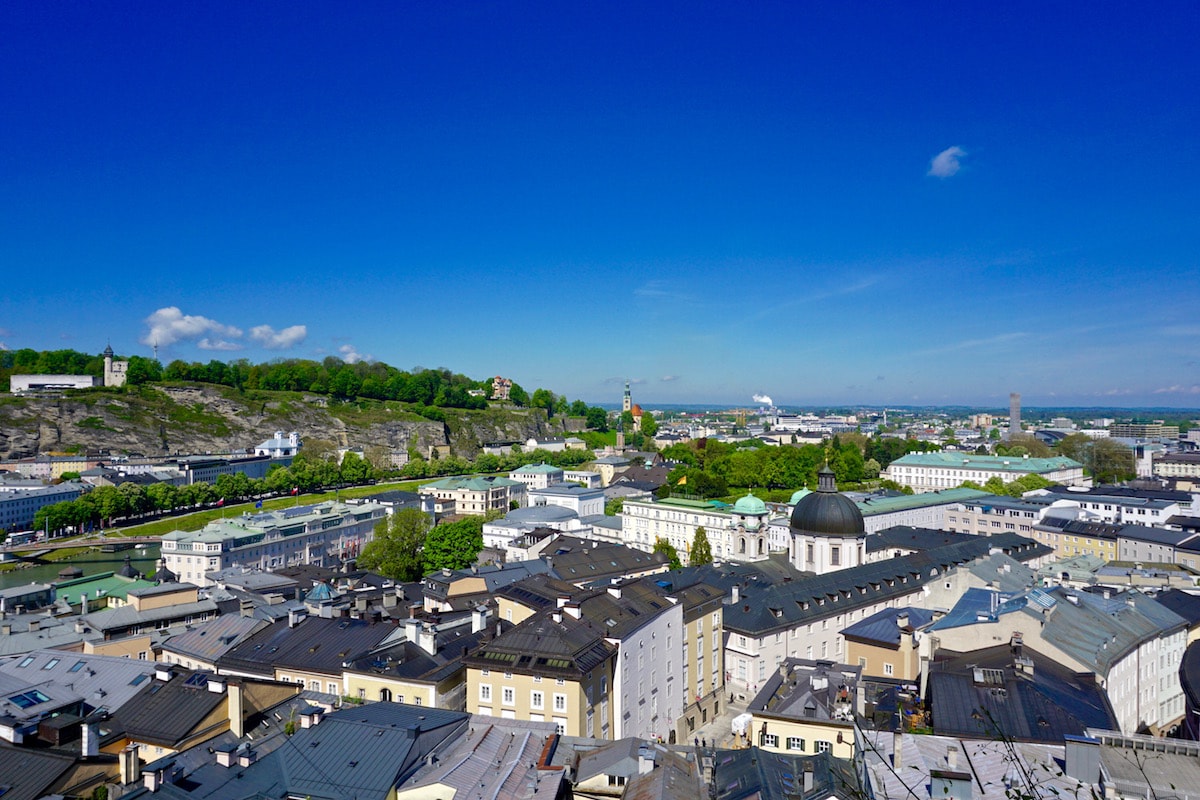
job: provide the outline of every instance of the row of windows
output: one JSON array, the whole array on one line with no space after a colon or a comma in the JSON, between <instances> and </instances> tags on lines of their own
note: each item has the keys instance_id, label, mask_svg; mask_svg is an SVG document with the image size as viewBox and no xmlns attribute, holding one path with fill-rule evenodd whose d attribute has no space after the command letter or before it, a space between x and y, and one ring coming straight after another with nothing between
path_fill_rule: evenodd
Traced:
<instances>
[{"instance_id":1,"label":"row of windows","mask_svg":"<svg viewBox=\"0 0 1200 800\"><path fill-rule=\"evenodd\" d=\"M544 692L540 690L531 690L530 695L530 708L535 709L545 709L545 699ZM567 695L559 693L553 693L553 710L557 712L565 712L567 708ZM515 689L511 687L502 687L501 696L502 705L515 705ZM488 684L479 684L479 702L491 702L493 697L492 686Z\"/></svg>"}]
</instances>

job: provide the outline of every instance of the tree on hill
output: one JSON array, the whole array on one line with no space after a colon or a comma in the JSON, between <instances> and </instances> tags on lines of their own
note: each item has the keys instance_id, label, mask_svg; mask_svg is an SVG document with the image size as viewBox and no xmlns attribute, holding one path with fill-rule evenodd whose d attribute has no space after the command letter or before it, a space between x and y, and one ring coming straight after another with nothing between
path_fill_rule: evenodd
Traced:
<instances>
[{"instance_id":1,"label":"tree on hill","mask_svg":"<svg viewBox=\"0 0 1200 800\"><path fill-rule=\"evenodd\" d=\"M460 570L475 563L483 547L482 528L485 518L477 516L470 516L457 521L436 526L426 535L422 557L424 574L443 569Z\"/></svg>"},{"instance_id":2,"label":"tree on hill","mask_svg":"<svg viewBox=\"0 0 1200 800\"><path fill-rule=\"evenodd\" d=\"M705 528L701 526L696 529L690 553L689 562L689 566L700 566L713 563L713 559L710 545Z\"/></svg>"},{"instance_id":3,"label":"tree on hill","mask_svg":"<svg viewBox=\"0 0 1200 800\"><path fill-rule=\"evenodd\" d=\"M652 552L664 554L668 560L668 565L670 569L676 569L682 566L677 550L668 540L658 537L656 541Z\"/></svg>"},{"instance_id":4,"label":"tree on hill","mask_svg":"<svg viewBox=\"0 0 1200 800\"><path fill-rule=\"evenodd\" d=\"M373 540L366 545L358 560L358 565L362 568L375 571L384 576L399 581L418 581L423 574L421 550L432 524L430 516L417 509L403 509L380 521L376 526Z\"/></svg>"},{"instance_id":5,"label":"tree on hill","mask_svg":"<svg viewBox=\"0 0 1200 800\"><path fill-rule=\"evenodd\" d=\"M608 431L607 413L603 408L593 406L586 409L586 417L588 427L598 432L603 433Z\"/></svg>"},{"instance_id":6,"label":"tree on hill","mask_svg":"<svg viewBox=\"0 0 1200 800\"><path fill-rule=\"evenodd\" d=\"M658 433L658 426L656 421L652 414L646 412L641 416L639 424L641 433L648 438L652 438Z\"/></svg>"}]
</instances>

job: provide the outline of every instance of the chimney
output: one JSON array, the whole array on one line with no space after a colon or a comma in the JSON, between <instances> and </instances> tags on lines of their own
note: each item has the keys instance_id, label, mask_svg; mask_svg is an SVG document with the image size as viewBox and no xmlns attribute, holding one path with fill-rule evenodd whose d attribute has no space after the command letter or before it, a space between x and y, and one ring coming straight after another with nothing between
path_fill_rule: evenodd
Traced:
<instances>
[{"instance_id":1,"label":"chimney","mask_svg":"<svg viewBox=\"0 0 1200 800\"><path fill-rule=\"evenodd\" d=\"M554 610L551 614L552 621L561 625L563 617L560 610Z\"/></svg>"},{"instance_id":2,"label":"chimney","mask_svg":"<svg viewBox=\"0 0 1200 800\"><path fill-rule=\"evenodd\" d=\"M86 592L81 594L81 607L80 614L85 616L88 612L88 597Z\"/></svg>"},{"instance_id":3,"label":"chimney","mask_svg":"<svg viewBox=\"0 0 1200 800\"><path fill-rule=\"evenodd\" d=\"M814 783L814 767L812 761L806 761L803 770L803 792L807 794L812 791Z\"/></svg>"},{"instance_id":4,"label":"chimney","mask_svg":"<svg viewBox=\"0 0 1200 800\"><path fill-rule=\"evenodd\" d=\"M233 744L227 744L216 750L216 762L220 767L228 768L232 766L236 759L236 754L237 746Z\"/></svg>"},{"instance_id":5,"label":"chimney","mask_svg":"<svg viewBox=\"0 0 1200 800\"><path fill-rule=\"evenodd\" d=\"M477 633L482 631L488 626L489 616L489 610L486 605L481 604L473 609L472 614L472 624L471 633Z\"/></svg>"},{"instance_id":6,"label":"chimney","mask_svg":"<svg viewBox=\"0 0 1200 800\"><path fill-rule=\"evenodd\" d=\"M740 588L736 583L731 590L731 600L733 605L739 604L740 596Z\"/></svg>"},{"instance_id":7,"label":"chimney","mask_svg":"<svg viewBox=\"0 0 1200 800\"><path fill-rule=\"evenodd\" d=\"M305 729L314 727L322 722L323 716L323 709L316 706L308 706L300 716L301 728Z\"/></svg>"},{"instance_id":8,"label":"chimney","mask_svg":"<svg viewBox=\"0 0 1200 800\"><path fill-rule=\"evenodd\" d=\"M902 629L909 627L910 620L908 612L904 611L897 614L896 619L897 626Z\"/></svg>"},{"instance_id":9,"label":"chimney","mask_svg":"<svg viewBox=\"0 0 1200 800\"><path fill-rule=\"evenodd\" d=\"M581 607L577 602L573 602L563 607L563 611L570 616L576 619L581 619Z\"/></svg>"},{"instance_id":10,"label":"chimney","mask_svg":"<svg viewBox=\"0 0 1200 800\"><path fill-rule=\"evenodd\" d=\"M247 749L240 751L238 755L238 765L246 768L257 761L257 754L255 750L247 748Z\"/></svg>"},{"instance_id":11,"label":"chimney","mask_svg":"<svg viewBox=\"0 0 1200 800\"><path fill-rule=\"evenodd\" d=\"M556 599L556 607L561 608L565 606L571 600L570 596L566 595L559 595Z\"/></svg>"},{"instance_id":12,"label":"chimney","mask_svg":"<svg viewBox=\"0 0 1200 800\"><path fill-rule=\"evenodd\" d=\"M40 620L34 618L30 618L28 624L28 631L33 632L37 631L40 627Z\"/></svg>"},{"instance_id":13,"label":"chimney","mask_svg":"<svg viewBox=\"0 0 1200 800\"><path fill-rule=\"evenodd\" d=\"M138 754L138 744L129 744L119 754L119 771L121 783L126 786L136 783L141 779L141 766Z\"/></svg>"},{"instance_id":14,"label":"chimney","mask_svg":"<svg viewBox=\"0 0 1200 800\"><path fill-rule=\"evenodd\" d=\"M168 777L168 773L174 769L174 761L170 760L160 764L155 769L143 772L142 777L143 781L143 785L149 792L154 793L158 791L164 784L169 782Z\"/></svg>"},{"instance_id":15,"label":"chimney","mask_svg":"<svg viewBox=\"0 0 1200 800\"><path fill-rule=\"evenodd\" d=\"M80 635L86 631L87 627L82 619L77 619L74 623L74 631Z\"/></svg>"},{"instance_id":16,"label":"chimney","mask_svg":"<svg viewBox=\"0 0 1200 800\"><path fill-rule=\"evenodd\" d=\"M7 620L0 624L0 635L8 636L12 634L12 623Z\"/></svg>"},{"instance_id":17,"label":"chimney","mask_svg":"<svg viewBox=\"0 0 1200 800\"><path fill-rule=\"evenodd\" d=\"M207 684L207 690L210 692L219 694L224 692L226 687L226 679L222 676L213 675L208 677Z\"/></svg>"},{"instance_id":18,"label":"chimney","mask_svg":"<svg viewBox=\"0 0 1200 800\"><path fill-rule=\"evenodd\" d=\"M288 624L289 628L295 628L306 619L307 613L302 609L290 609L288 615Z\"/></svg>"},{"instance_id":19,"label":"chimney","mask_svg":"<svg viewBox=\"0 0 1200 800\"><path fill-rule=\"evenodd\" d=\"M893 772L900 773L903 768L903 734L901 730L895 730L893 733Z\"/></svg>"},{"instance_id":20,"label":"chimney","mask_svg":"<svg viewBox=\"0 0 1200 800\"><path fill-rule=\"evenodd\" d=\"M420 648L430 655L436 655L437 651L436 634L436 628L432 625L422 625L418 632L418 636L417 643Z\"/></svg>"},{"instance_id":21,"label":"chimney","mask_svg":"<svg viewBox=\"0 0 1200 800\"><path fill-rule=\"evenodd\" d=\"M394 608L398 603L398 595L401 590L397 586L393 591L384 593L383 598L383 606L386 608Z\"/></svg>"},{"instance_id":22,"label":"chimney","mask_svg":"<svg viewBox=\"0 0 1200 800\"><path fill-rule=\"evenodd\" d=\"M99 721L90 717L83 721L81 728L82 733L81 754L83 758L88 758L98 756L99 752Z\"/></svg>"},{"instance_id":23,"label":"chimney","mask_svg":"<svg viewBox=\"0 0 1200 800\"><path fill-rule=\"evenodd\" d=\"M950 744L947 749L946 761L948 769L952 771L957 771L958 759L958 748L957 744Z\"/></svg>"},{"instance_id":24,"label":"chimney","mask_svg":"<svg viewBox=\"0 0 1200 800\"><path fill-rule=\"evenodd\" d=\"M621 597L621 588L618 586L609 586L607 592L612 596L618 599L622 598Z\"/></svg>"},{"instance_id":25,"label":"chimney","mask_svg":"<svg viewBox=\"0 0 1200 800\"><path fill-rule=\"evenodd\" d=\"M155 664L155 678L160 681L169 682L174 676L174 670L170 664L160 664Z\"/></svg>"},{"instance_id":26,"label":"chimney","mask_svg":"<svg viewBox=\"0 0 1200 800\"><path fill-rule=\"evenodd\" d=\"M788 676L789 670L786 661L780 663L778 669L779 675L782 680L786 680Z\"/></svg>"},{"instance_id":27,"label":"chimney","mask_svg":"<svg viewBox=\"0 0 1200 800\"><path fill-rule=\"evenodd\" d=\"M227 684L227 713L229 720L230 732L239 739L245 735L244 724L244 706L243 687L239 682L232 680Z\"/></svg>"}]
</instances>

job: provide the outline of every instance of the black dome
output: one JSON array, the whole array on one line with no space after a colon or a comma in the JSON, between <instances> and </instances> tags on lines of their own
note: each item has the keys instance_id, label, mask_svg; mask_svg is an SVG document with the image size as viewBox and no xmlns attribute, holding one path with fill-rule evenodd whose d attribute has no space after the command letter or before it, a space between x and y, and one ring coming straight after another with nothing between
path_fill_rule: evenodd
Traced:
<instances>
[{"instance_id":1,"label":"black dome","mask_svg":"<svg viewBox=\"0 0 1200 800\"><path fill-rule=\"evenodd\" d=\"M855 503L837 492L833 472L825 465L818 474L818 490L800 499L793 510L790 521L790 527L795 530L819 534L848 535L865 535L865 523L862 515Z\"/></svg>"}]
</instances>

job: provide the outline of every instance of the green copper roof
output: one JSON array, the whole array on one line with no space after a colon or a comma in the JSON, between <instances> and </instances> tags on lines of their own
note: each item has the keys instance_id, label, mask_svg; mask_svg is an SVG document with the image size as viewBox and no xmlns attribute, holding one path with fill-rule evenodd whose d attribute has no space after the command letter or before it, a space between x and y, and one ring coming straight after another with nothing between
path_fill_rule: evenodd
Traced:
<instances>
[{"instance_id":1,"label":"green copper roof","mask_svg":"<svg viewBox=\"0 0 1200 800\"><path fill-rule=\"evenodd\" d=\"M734 513L747 514L765 514L767 510L764 502L752 494L749 494L737 500L733 507Z\"/></svg>"},{"instance_id":2,"label":"green copper roof","mask_svg":"<svg viewBox=\"0 0 1200 800\"><path fill-rule=\"evenodd\" d=\"M1069 458L1063 457L1042 458L1010 456L985 456L959 453L937 452L935 453L910 453L892 462L893 465L993 470L998 471L1029 472L1044 472L1062 469L1081 468L1082 464Z\"/></svg>"}]
</instances>

